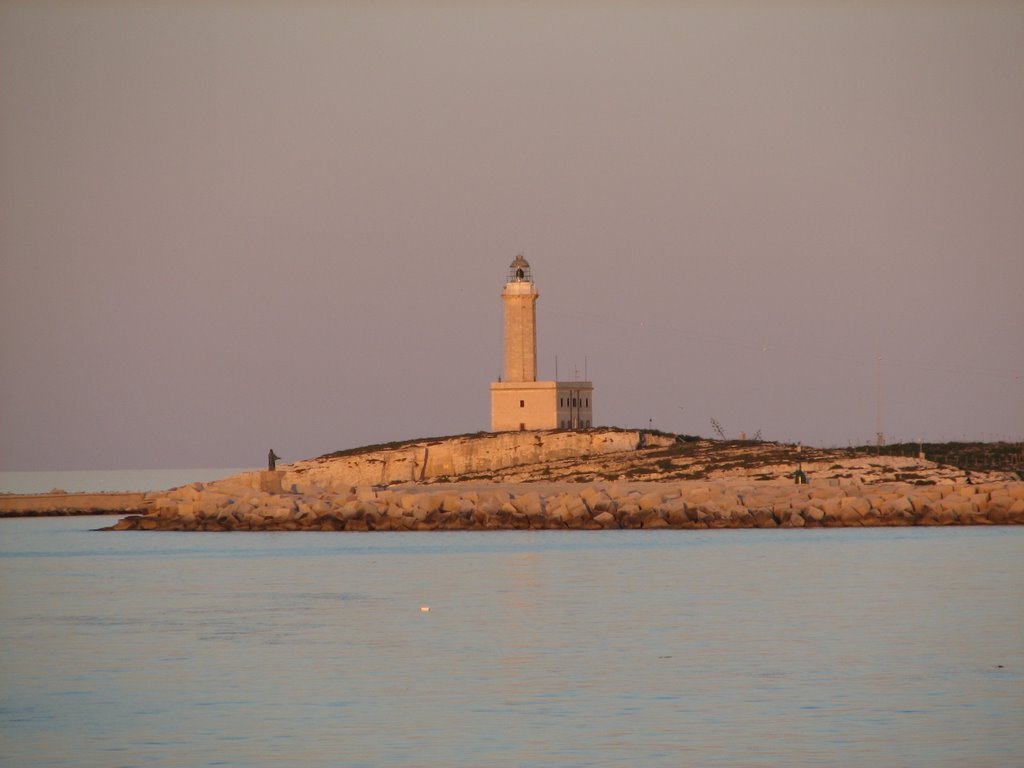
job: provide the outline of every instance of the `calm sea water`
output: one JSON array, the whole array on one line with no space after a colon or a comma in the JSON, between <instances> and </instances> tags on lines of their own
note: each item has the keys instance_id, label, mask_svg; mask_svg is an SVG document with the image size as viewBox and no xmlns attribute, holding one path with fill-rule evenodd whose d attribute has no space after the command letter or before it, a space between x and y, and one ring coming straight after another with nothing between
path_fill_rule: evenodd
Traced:
<instances>
[{"instance_id":1,"label":"calm sea water","mask_svg":"<svg viewBox=\"0 0 1024 768\"><path fill-rule=\"evenodd\" d=\"M321 534L93 533L105 518L0 520L0 764L7 766L1008 766L1024 764L1024 528Z\"/></svg>"}]
</instances>

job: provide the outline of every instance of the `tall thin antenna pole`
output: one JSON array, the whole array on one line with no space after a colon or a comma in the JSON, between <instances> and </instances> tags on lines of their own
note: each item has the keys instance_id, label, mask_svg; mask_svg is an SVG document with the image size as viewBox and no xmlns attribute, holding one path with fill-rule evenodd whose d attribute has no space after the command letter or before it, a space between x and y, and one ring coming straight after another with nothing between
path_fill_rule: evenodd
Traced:
<instances>
[{"instance_id":1,"label":"tall thin antenna pole","mask_svg":"<svg viewBox=\"0 0 1024 768\"><path fill-rule=\"evenodd\" d=\"M880 343L878 334L876 332L875 369L875 385L876 415L876 441L878 448L885 444L884 435L881 424L881 412L880 369L881 356L880 351Z\"/></svg>"}]
</instances>

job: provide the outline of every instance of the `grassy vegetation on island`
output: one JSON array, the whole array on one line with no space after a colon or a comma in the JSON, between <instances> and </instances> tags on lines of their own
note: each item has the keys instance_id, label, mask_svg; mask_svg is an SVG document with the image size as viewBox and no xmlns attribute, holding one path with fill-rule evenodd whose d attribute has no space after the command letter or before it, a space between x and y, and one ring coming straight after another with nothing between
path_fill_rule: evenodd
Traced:
<instances>
[{"instance_id":1,"label":"grassy vegetation on island","mask_svg":"<svg viewBox=\"0 0 1024 768\"><path fill-rule=\"evenodd\" d=\"M722 440L650 430L636 430L662 439L662 446L603 456L583 456L501 470L481 471L444 479L450 481L513 481L549 481L589 482L614 480L649 481L700 480L723 475L742 474L756 480L776 479L798 465L814 466L816 476L837 479L851 478L850 461L858 461L890 464L868 472L873 482L892 480L929 485L938 479L935 472L912 464L920 458L946 469L943 475L955 472L962 474L998 472L1024 478L1024 444L1000 442L900 443L883 446L868 445L840 448L825 448L760 440ZM436 445L442 442L491 437L493 433L479 432L453 436L412 439L340 450L317 458L318 462L401 449L416 445ZM589 431L633 431L620 428L597 428ZM897 459L907 459L904 467L890 466ZM672 441L665 447L665 438Z\"/></svg>"}]
</instances>

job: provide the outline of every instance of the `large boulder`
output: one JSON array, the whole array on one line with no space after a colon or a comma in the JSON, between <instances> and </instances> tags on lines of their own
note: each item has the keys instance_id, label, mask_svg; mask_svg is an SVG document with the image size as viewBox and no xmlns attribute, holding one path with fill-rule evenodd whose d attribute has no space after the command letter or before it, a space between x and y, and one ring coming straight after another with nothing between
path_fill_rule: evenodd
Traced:
<instances>
[{"instance_id":1,"label":"large boulder","mask_svg":"<svg viewBox=\"0 0 1024 768\"><path fill-rule=\"evenodd\" d=\"M659 507L651 507L644 509L641 507L639 514L642 528L653 528L668 527L668 523L663 513Z\"/></svg>"},{"instance_id":2,"label":"large boulder","mask_svg":"<svg viewBox=\"0 0 1024 768\"><path fill-rule=\"evenodd\" d=\"M542 501L540 495L535 492L529 492L519 495L514 498L512 502L517 511L528 516L539 516L543 510Z\"/></svg>"},{"instance_id":3,"label":"large boulder","mask_svg":"<svg viewBox=\"0 0 1024 768\"><path fill-rule=\"evenodd\" d=\"M864 515L856 508L852 507L842 506L838 514L837 518L842 525L848 527L859 527L863 525L864 519Z\"/></svg>"},{"instance_id":4,"label":"large boulder","mask_svg":"<svg viewBox=\"0 0 1024 768\"><path fill-rule=\"evenodd\" d=\"M816 524L820 524L826 514L821 507L811 504L802 510L802 515L805 519L805 522L812 522Z\"/></svg>"},{"instance_id":5,"label":"large boulder","mask_svg":"<svg viewBox=\"0 0 1024 768\"><path fill-rule=\"evenodd\" d=\"M657 509L661 506L663 500L661 492L649 492L642 495L638 501L638 505L641 511L647 511Z\"/></svg>"},{"instance_id":6,"label":"large boulder","mask_svg":"<svg viewBox=\"0 0 1024 768\"><path fill-rule=\"evenodd\" d=\"M688 515L688 504L681 498L676 498L665 503L662 509L669 524L674 527L680 527L685 525L691 521Z\"/></svg>"},{"instance_id":7,"label":"large boulder","mask_svg":"<svg viewBox=\"0 0 1024 768\"><path fill-rule=\"evenodd\" d=\"M794 510L790 510L790 514L781 522L781 527L788 528L803 528L806 524L804 517L798 512Z\"/></svg>"},{"instance_id":8,"label":"large boulder","mask_svg":"<svg viewBox=\"0 0 1024 768\"><path fill-rule=\"evenodd\" d=\"M1017 498L1007 511L1007 522L1018 524L1024 523L1024 498Z\"/></svg>"},{"instance_id":9,"label":"large boulder","mask_svg":"<svg viewBox=\"0 0 1024 768\"><path fill-rule=\"evenodd\" d=\"M845 510L852 510L862 517L866 515L872 507L868 499L862 496L846 496L841 498L841 508Z\"/></svg>"}]
</instances>

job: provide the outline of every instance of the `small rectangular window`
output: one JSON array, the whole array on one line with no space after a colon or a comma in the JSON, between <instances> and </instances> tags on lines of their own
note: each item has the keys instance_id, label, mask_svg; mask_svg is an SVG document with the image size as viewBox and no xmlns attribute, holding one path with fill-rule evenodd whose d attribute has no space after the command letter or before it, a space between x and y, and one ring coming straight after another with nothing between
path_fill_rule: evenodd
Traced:
<instances>
[{"instance_id":1,"label":"small rectangular window","mask_svg":"<svg viewBox=\"0 0 1024 768\"><path fill-rule=\"evenodd\" d=\"M519 427L520 429L520 431L525 431L526 427L525 423L520 423Z\"/></svg>"},{"instance_id":2,"label":"small rectangular window","mask_svg":"<svg viewBox=\"0 0 1024 768\"><path fill-rule=\"evenodd\" d=\"M525 402L524 400L520 400L520 408L525 407Z\"/></svg>"},{"instance_id":3,"label":"small rectangular window","mask_svg":"<svg viewBox=\"0 0 1024 768\"><path fill-rule=\"evenodd\" d=\"M589 398L590 397L586 398L586 407L589 407Z\"/></svg>"},{"instance_id":4,"label":"small rectangular window","mask_svg":"<svg viewBox=\"0 0 1024 768\"><path fill-rule=\"evenodd\" d=\"M577 406L577 400L576 398L572 398L572 406L575 407Z\"/></svg>"}]
</instances>

